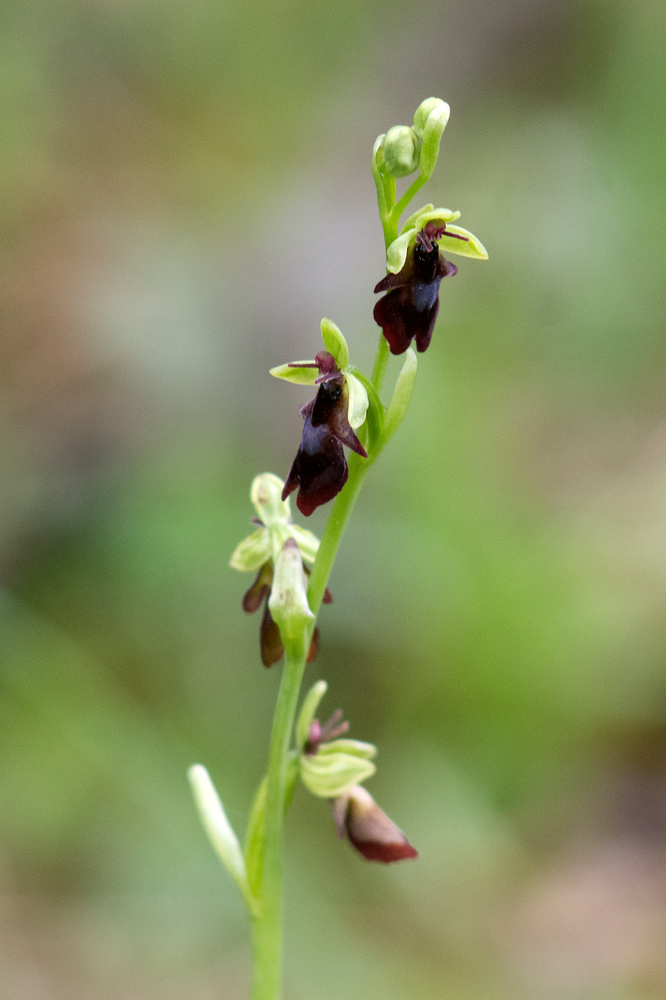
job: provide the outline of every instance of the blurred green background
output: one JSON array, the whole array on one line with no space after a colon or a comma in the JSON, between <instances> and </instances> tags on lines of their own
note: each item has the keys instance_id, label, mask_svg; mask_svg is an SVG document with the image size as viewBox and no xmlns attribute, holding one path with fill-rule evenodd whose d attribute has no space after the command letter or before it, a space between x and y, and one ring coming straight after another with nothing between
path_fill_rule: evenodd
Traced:
<instances>
[{"instance_id":1,"label":"blurred green background","mask_svg":"<svg viewBox=\"0 0 666 1000\"><path fill-rule=\"evenodd\" d=\"M461 260L459 275L443 287L441 315L408 418L364 489L331 581L335 604L321 613L322 650L308 677L330 681L326 708L344 707L354 736L380 744L379 769L369 788L422 853L419 862L385 868L366 864L336 838L328 808L300 790L288 823L286 1000L662 1000L666 993L666 505L665 180L666 7L655 0L495 0L329 3L318 0L34 0L5 0L0 15L1 390L0 865L0 995L15 1000L234 1000L247 997L249 956L243 904L198 827L184 775L195 759L206 763L240 829L263 766L279 673L258 663L258 620L242 615L239 599L250 581L226 568L231 549L248 532L250 478L263 469L286 475L300 438L302 391L269 378L268 367L319 350L318 319L330 315L348 336L356 364L369 368L377 340L372 289L385 270L369 162L373 139L433 94L449 101L453 112L426 199L455 208L491 252L487 265ZM321 532L325 511L307 525Z\"/></svg>"}]
</instances>

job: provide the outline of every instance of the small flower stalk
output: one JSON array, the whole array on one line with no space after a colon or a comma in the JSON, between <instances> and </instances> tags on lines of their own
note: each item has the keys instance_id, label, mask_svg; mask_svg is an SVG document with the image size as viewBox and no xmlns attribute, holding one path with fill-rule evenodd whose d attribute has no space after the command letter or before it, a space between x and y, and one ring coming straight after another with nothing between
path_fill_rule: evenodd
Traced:
<instances>
[{"instance_id":1,"label":"small flower stalk","mask_svg":"<svg viewBox=\"0 0 666 1000\"><path fill-rule=\"evenodd\" d=\"M205 767L196 764L188 771L197 808L214 850L241 892L251 917L253 968L251 1000L281 1000L282 924L282 858L285 816L298 783L331 808L336 831L365 860L387 864L417 858L417 851L394 821L381 809L364 785L376 772L377 746L348 737L349 726L339 709L324 723L316 715L328 686L322 679L311 686L297 711L304 674L320 647L317 619L321 604L331 602L328 580L346 527L367 474L406 417L416 382L418 356L430 348L440 313L442 282L457 275L459 267L448 258L486 260L489 254L475 235L457 224L461 213L427 203L400 222L412 200L434 172L451 109L445 101L431 96L416 108L412 125L392 125L376 139L372 152L372 169L384 242L385 273L375 285L374 323L382 329L371 375L352 365L347 340L332 320L321 320L322 348L312 358L279 364L269 371L275 378L314 389L314 396L298 410L303 422L300 440L286 445L285 457L294 455L284 480L269 472L254 478L249 495L256 514L253 531L237 545L229 561L233 570L255 574L240 603L249 615L261 610L260 655L265 667L284 661L270 739L267 770L257 787L242 848ZM299 513L307 518L316 510L332 503L321 539L292 520L290 501L293 494ZM391 355L404 356L387 406L381 397ZM397 181L406 188L398 198Z\"/></svg>"}]
</instances>

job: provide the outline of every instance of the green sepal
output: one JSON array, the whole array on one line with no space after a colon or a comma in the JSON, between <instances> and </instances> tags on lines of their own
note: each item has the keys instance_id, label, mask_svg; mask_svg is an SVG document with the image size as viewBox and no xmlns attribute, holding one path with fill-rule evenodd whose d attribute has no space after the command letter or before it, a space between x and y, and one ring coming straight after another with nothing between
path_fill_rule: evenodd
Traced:
<instances>
[{"instance_id":1,"label":"green sepal","mask_svg":"<svg viewBox=\"0 0 666 1000\"><path fill-rule=\"evenodd\" d=\"M447 228L443 235L437 238L437 242L441 250L451 253L475 259L484 260L488 260L488 254L484 246L473 234L462 228L454 225L447 224ZM457 234L464 237L466 241L447 236L448 232Z\"/></svg>"},{"instance_id":2,"label":"green sepal","mask_svg":"<svg viewBox=\"0 0 666 1000\"><path fill-rule=\"evenodd\" d=\"M460 216L460 212L441 207L435 208L431 205L426 205L418 212L413 214L404 224L400 235L390 245L387 250L387 270L391 273L399 273L404 266L409 248L416 240L417 233L425 227L431 221L440 220L446 223L449 229L449 222L457 220ZM457 243L461 247L466 248L468 244L455 239L446 243L447 250L472 257L478 254L451 247L450 243ZM443 238L437 238L437 243L442 247L442 240L446 237L446 232ZM458 227L452 226L451 231L458 231ZM460 230L461 235L467 235L464 230ZM478 246L482 248L480 243L473 238Z\"/></svg>"},{"instance_id":3,"label":"green sepal","mask_svg":"<svg viewBox=\"0 0 666 1000\"><path fill-rule=\"evenodd\" d=\"M447 208L435 208L431 203L424 206L405 220L401 230L401 234L410 229L416 229L417 231L423 228L427 222L433 219L440 219L448 224L448 222L457 220L461 215L460 211L453 211Z\"/></svg>"},{"instance_id":4,"label":"green sepal","mask_svg":"<svg viewBox=\"0 0 666 1000\"><path fill-rule=\"evenodd\" d=\"M320 544L319 539L310 531L295 524L289 526L288 531L298 544L302 556L304 560L310 563L314 563Z\"/></svg>"},{"instance_id":5,"label":"green sepal","mask_svg":"<svg viewBox=\"0 0 666 1000\"><path fill-rule=\"evenodd\" d=\"M308 360L306 361L295 362L292 364L283 364L270 369L269 373L273 376L287 381L296 384L313 386L319 374L318 369L314 360ZM311 366L309 367L298 367L300 366Z\"/></svg>"},{"instance_id":6,"label":"green sepal","mask_svg":"<svg viewBox=\"0 0 666 1000\"><path fill-rule=\"evenodd\" d=\"M361 783L375 773L376 767L369 759L338 751L332 753L308 755L303 753L300 758L300 772L303 782L311 793L322 798L336 798L351 785Z\"/></svg>"},{"instance_id":7,"label":"green sepal","mask_svg":"<svg viewBox=\"0 0 666 1000\"><path fill-rule=\"evenodd\" d=\"M365 388L368 398L368 406L364 426L367 430L366 439L363 443L370 454L381 432L385 414L385 409L374 386L361 370L351 365L348 370Z\"/></svg>"},{"instance_id":8,"label":"green sepal","mask_svg":"<svg viewBox=\"0 0 666 1000\"><path fill-rule=\"evenodd\" d=\"M342 371L348 367L349 363L349 351L346 339L336 324L325 317L321 321L321 332L325 348L335 359L338 369Z\"/></svg>"},{"instance_id":9,"label":"green sepal","mask_svg":"<svg viewBox=\"0 0 666 1000\"><path fill-rule=\"evenodd\" d=\"M260 528L241 541L232 554L230 561L230 567L242 572L257 570L266 563L271 556L271 548L269 532L264 528Z\"/></svg>"},{"instance_id":10,"label":"green sepal","mask_svg":"<svg viewBox=\"0 0 666 1000\"><path fill-rule=\"evenodd\" d=\"M304 699L297 719L296 728L296 740L299 750L302 750L309 738L310 727L314 718L319 705L328 688L327 682L323 680L319 680L310 689L307 693Z\"/></svg>"},{"instance_id":11,"label":"green sepal","mask_svg":"<svg viewBox=\"0 0 666 1000\"><path fill-rule=\"evenodd\" d=\"M317 756L340 752L368 760L374 759L377 754L377 747L373 744L349 738L340 738L329 742L325 742L320 744L317 750Z\"/></svg>"},{"instance_id":12,"label":"green sepal","mask_svg":"<svg viewBox=\"0 0 666 1000\"><path fill-rule=\"evenodd\" d=\"M392 398L386 414L380 445L380 451L391 438L400 425L408 409L412 394L418 366L417 356L411 346L406 352L402 369L396 381Z\"/></svg>"}]
</instances>

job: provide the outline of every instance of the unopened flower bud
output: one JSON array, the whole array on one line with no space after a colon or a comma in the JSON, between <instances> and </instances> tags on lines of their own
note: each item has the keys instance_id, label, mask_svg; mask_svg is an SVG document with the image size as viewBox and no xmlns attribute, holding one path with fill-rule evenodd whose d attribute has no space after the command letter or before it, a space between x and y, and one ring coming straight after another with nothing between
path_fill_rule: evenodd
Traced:
<instances>
[{"instance_id":1,"label":"unopened flower bud","mask_svg":"<svg viewBox=\"0 0 666 1000\"><path fill-rule=\"evenodd\" d=\"M418 169L420 160L420 141L414 130L408 126L393 126L386 134L383 144L384 163L383 168L386 172L396 178L403 178Z\"/></svg>"}]
</instances>

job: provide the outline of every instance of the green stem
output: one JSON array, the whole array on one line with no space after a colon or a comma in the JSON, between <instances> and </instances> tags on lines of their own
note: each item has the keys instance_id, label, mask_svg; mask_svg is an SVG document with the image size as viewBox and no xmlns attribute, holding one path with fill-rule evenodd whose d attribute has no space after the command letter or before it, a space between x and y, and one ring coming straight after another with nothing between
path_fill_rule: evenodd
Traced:
<instances>
[{"instance_id":1,"label":"green stem","mask_svg":"<svg viewBox=\"0 0 666 1000\"><path fill-rule=\"evenodd\" d=\"M253 975L251 1000L280 1000L282 993L282 856L287 771L290 742L311 633L313 625L304 630L303 644L297 655L286 653L284 666L272 729L267 780L263 863L259 913L252 918ZM347 483L334 501L310 576L308 592L309 607L316 619L337 553L346 527L368 471L379 451L364 458L352 452L348 459L349 474ZM396 239L399 216L404 206L424 181L417 179L395 208L395 182L385 184L375 165L373 156L373 172L377 186L378 201L386 248ZM372 384L380 394L390 354L385 338L380 336L372 374Z\"/></svg>"},{"instance_id":2,"label":"green stem","mask_svg":"<svg viewBox=\"0 0 666 1000\"><path fill-rule=\"evenodd\" d=\"M287 770L290 741L306 659L307 646L304 641L298 655L285 654L285 661L272 728L267 779L267 793L265 818L263 870L260 897L260 911L252 920L252 940L253 972L251 1000L280 1000L282 991L282 854Z\"/></svg>"}]
</instances>

